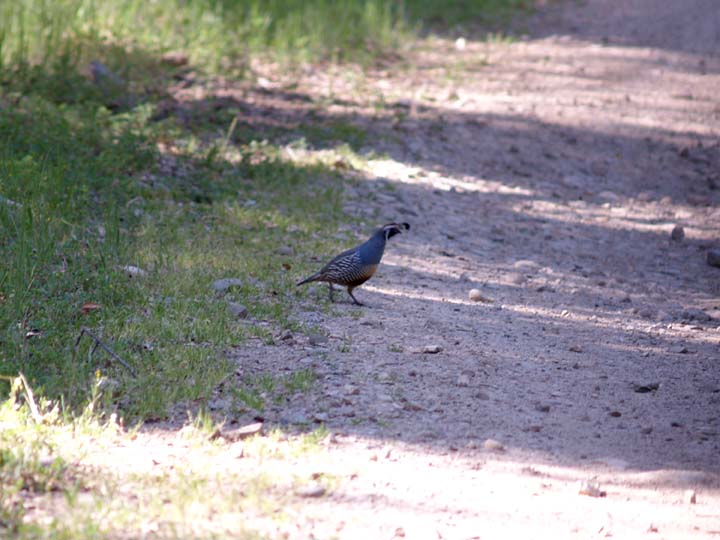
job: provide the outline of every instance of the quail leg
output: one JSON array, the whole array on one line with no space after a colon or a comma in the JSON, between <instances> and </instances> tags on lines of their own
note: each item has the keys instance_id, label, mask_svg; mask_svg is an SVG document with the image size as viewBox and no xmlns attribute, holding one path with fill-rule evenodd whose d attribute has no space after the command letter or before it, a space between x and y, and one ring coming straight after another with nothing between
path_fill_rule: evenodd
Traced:
<instances>
[{"instance_id":1,"label":"quail leg","mask_svg":"<svg viewBox=\"0 0 720 540\"><path fill-rule=\"evenodd\" d=\"M347 291L350 296L352 299L355 305L361 306L365 306L364 304L358 301L352 293L352 288L348 287Z\"/></svg>"}]
</instances>

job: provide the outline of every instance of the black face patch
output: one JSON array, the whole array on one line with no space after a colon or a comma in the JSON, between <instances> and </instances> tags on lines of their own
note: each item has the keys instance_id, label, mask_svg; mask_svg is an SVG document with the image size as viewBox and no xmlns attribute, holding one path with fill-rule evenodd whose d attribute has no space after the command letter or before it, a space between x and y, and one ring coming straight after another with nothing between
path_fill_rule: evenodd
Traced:
<instances>
[{"instance_id":1,"label":"black face patch","mask_svg":"<svg viewBox=\"0 0 720 540\"><path fill-rule=\"evenodd\" d=\"M386 240L396 235L401 233L403 228L406 230L410 230L410 225L405 222L397 224L389 224L385 225L385 236Z\"/></svg>"}]
</instances>

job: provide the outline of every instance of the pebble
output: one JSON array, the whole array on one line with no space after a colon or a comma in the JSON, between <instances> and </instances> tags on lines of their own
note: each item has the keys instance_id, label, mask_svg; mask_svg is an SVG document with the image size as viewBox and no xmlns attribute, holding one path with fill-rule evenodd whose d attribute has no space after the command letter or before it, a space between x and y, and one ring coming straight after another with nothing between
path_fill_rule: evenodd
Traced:
<instances>
[{"instance_id":1,"label":"pebble","mask_svg":"<svg viewBox=\"0 0 720 540\"><path fill-rule=\"evenodd\" d=\"M226 291L232 287L241 287L243 284L243 280L236 278L223 278L213 282L212 287L215 291L221 293Z\"/></svg>"},{"instance_id":2,"label":"pebble","mask_svg":"<svg viewBox=\"0 0 720 540\"><path fill-rule=\"evenodd\" d=\"M706 260L708 265L720 268L720 249L712 249L707 252L707 256Z\"/></svg>"},{"instance_id":3,"label":"pebble","mask_svg":"<svg viewBox=\"0 0 720 540\"><path fill-rule=\"evenodd\" d=\"M427 345L422 348L422 353L425 354L435 354L439 353L443 350L441 346L435 345Z\"/></svg>"},{"instance_id":4,"label":"pebble","mask_svg":"<svg viewBox=\"0 0 720 540\"><path fill-rule=\"evenodd\" d=\"M712 320L711 316L701 309L697 308L689 308L682 311L681 318L687 320L693 320L707 322Z\"/></svg>"},{"instance_id":5,"label":"pebble","mask_svg":"<svg viewBox=\"0 0 720 540\"><path fill-rule=\"evenodd\" d=\"M606 190L599 193L598 194L598 198L613 202L616 202L620 200L620 196L619 196L615 193L611 191Z\"/></svg>"},{"instance_id":6,"label":"pebble","mask_svg":"<svg viewBox=\"0 0 720 540\"><path fill-rule=\"evenodd\" d=\"M343 392L347 395L355 395L359 394L359 389L355 386L350 384L346 384L343 388Z\"/></svg>"},{"instance_id":7,"label":"pebble","mask_svg":"<svg viewBox=\"0 0 720 540\"><path fill-rule=\"evenodd\" d=\"M514 263L513 266L516 269L524 271L535 271L539 269L540 265L534 261L530 260L519 260Z\"/></svg>"},{"instance_id":8,"label":"pebble","mask_svg":"<svg viewBox=\"0 0 720 540\"><path fill-rule=\"evenodd\" d=\"M280 422L286 424L309 424L310 422L309 418L304 414L300 412L291 412L287 414L280 417Z\"/></svg>"},{"instance_id":9,"label":"pebble","mask_svg":"<svg viewBox=\"0 0 720 540\"><path fill-rule=\"evenodd\" d=\"M476 289L471 289L468 294L469 300L476 302L486 302L491 303L493 300L483 295L480 290Z\"/></svg>"},{"instance_id":10,"label":"pebble","mask_svg":"<svg viewBox=\"0 0 720 540\"><path fill-rule=\"evenodd\" d=\"M312 498L320 497L326 493L326 489L319 484L315 483L311 483L297 489L295 492L297 496Z\"/></svg>"},{"instance_id":11,"label":"pebble","mask_svg":"<svg viewBox=\"0 0 720 540\"><path fill-rule=\"evenodd\" d=\"M680 242L681 241L685 238L685 234L684 229L681 225L675 225L672 230L671 233L671 239L674 241Z\"/></svg>"},{"instance_id":12,"label":"pebble","mask_svg":"<svg viewBox=\"0 0 720 540\"><path fill-rule=\"evenodd\" d=\"M653 383L639 384L633 384L632 387L635 393L649 393L658 390L660 386L660 382L651 382Z\"/></svg>"},{"instance_id":13,"label":"pebble","mask_svg":"<svg viewBox=\"0 0 720 540\"><path fill-rule=\"evenodd\" d=\"M277 336L277 340L284 341L289 341L293 339L293 334L290 330L286 330L282 332Z\"/></svg>"},{"instance_id":14,"label":"pebble","mask_svg":"<svg viewBox=\"0 0 720 540\"><path fill-rule=\"evenodd\" d=\"M294 249L290 246L283 246L277 249L277 253L280 255L287 256L294 256Z\"/></svg>"},{"instance_id":15,"label":"pebble","mask_svg":"<svg viewBox=\"0 0 720 540\"><path fill-rule=\"evenodd\" d=\"M488 451L499 452L505 452L505 446L500 442L494 439L490 439L486 439L483 443L483 448Z\"/></svg>"},{"instance_id":16,"label":"pebble","mask_svg":"<svg viewBox=\"0 0 720 540\"><path fill-rule=\"evenodd\" d=\"M654 309L650 308L643 308L637 311L639 316L645 319L655 319L657 315L657 313Z\"/></svg>"},{"instance_id":17,"label":"pebble","mask_svg":"<svg viewBox=\"0 0 720 540\"><path fill-rule=\"evenodd\" d=\"M535 406L535 410L539 412L547 413L550 411L551 407L549 404L537 403Z\"/></svg>"},{"instance_id":18,"label":"pebble","mask_svg":"<svg viewBox=\"0 0 720 540\"><path fill-rule=\"evenodd\" d=\"M579 487L578 492L580 495L584 495L592 497L606 497L606 492L601 489L599 483L586 481L579 482Z\"/></svg>"},{"instance_id":19,"label":"pebble","mask_svg":"<svg viewBox=\"0 0 720 540\"><path fill-rule=\"evenodd\" d=\"M234 442L261 433L263 426L263 422L258 422L243 426L239 428L221 432L221 436L226 440L230 442Z\"/></svg>"},{"instance_id":20,"label":"pebble","mask_svg":"<svg viewBox=\"0 0 720 540\"><path fill-rule=\"evenodd\" d=\"M696 504L697 502L697 496L695 491L691 489L689 489L684 492L684 500L685 504Z\"/></svg>"},{"instance_id":21,"label":"pebble","mask_svg":"<svg viewBox=\"0 0 720 540\"><path fill-rule=\"evenodd\" d=\"M247 308L243 305L238 303L230 302L228 304L228 308L231 314L235 317L240 319L244 319L248 317L248 313Z\"/></svg>"},{"instance_id":22,"label":"pebble","mask_svg":"<svg viewBox=\"0 0 720 540\"><path fill-rule=\"evenodd\" d=\"M310 345L317 346L323 345L329 343L329 338L324 335L316 333L309 334L309 341Z\"/></svg>"},{"instance_id":23,"label":"pebble","mask_svg":"<svg viewBox=\"0 0 720 540\"><path fill-rule=\"evenodd\" d=\"M229 400L223 399L208 400L208 408L211 410L220 410L227 409L230 404Z\"/></svg>"},{"instance_id":24,"label":"pebble","mask_svg":"<svg viewBox=\"0 0 720 540\"><path fill-rule=\"evenodd\" d=\"M143 269L136 266L130 265L126 265L119 268L130 277L143 277L147 275L147 271L143 270Z\"/></svg>"}]
</instances>

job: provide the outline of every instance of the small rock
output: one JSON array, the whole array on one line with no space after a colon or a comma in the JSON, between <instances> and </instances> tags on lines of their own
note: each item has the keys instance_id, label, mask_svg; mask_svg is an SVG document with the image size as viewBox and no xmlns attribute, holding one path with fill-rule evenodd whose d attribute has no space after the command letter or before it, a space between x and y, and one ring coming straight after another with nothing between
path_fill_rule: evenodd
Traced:
<instances>
[{"instance_id":1,"label":"small rock","mask_svg":"<svg viewBox=\"0 0 720 540\"><path fill-rule=\"evenodd\" d=\"M660 383L654 382L655 383L639 384L635 384L632 386L634 391L637 393L648 393L659 390Z\"/></svg>"},{"instance_id":2,"label":"small rock","mask_svg":"<svg viewBox=\"0 0 720 540\"><path fill-rule=\"evenodd\" d=\"M252 423L236 429L221 432L221 436L229 442L234 442L261 433L263 426L263 422L259 422L255 423Z\"/></svg>"},{"instance_id":3,"label":"small rock","mask_svg":"<svg viewBox=\"0 0 720 540\"><path fill-rule=\"evenodd\" d=\"M707 264L711 266L720 268L720 249L711 249L707 252L707 256L706 260Z\"/></svg>"},{"instance_id":4,"label":"small rock","mask_svg":"<svg viewBox=\"0 0 720 540\"><path fill-rule=\"evenodd\" d=\"M324 335L316 333L311 333L308 338L310 345L317 346L324 345L329 342L329 338Z\"/></svg>"},{"instance_id":5,"label":"small rock","mask_svg":"<svg viewBox=\"0 0 720 540\"><path fill-rule=\"evenodd\" d=\"M469 300L476 302L485 302L489 303L493 302L493 300L483 295L480 290L476 289L471 289L468 294Z\"/></svg>"},{"instance_id":6,"label":"small rock","mask_svg":"<svg viewBox=\"0 0 720 540\"><path fill-rule=\"evenodd\" d=\"M583 481L579 483L578 494L593 497L604 497L608 494L605 491L601 490L599 483L596 482Z\"/></svg>"},{"instance_id":7,"label":"small rock","mask_svg":"<svg viewBox=\"0 0 720 540\"><path fill-rule=\"evenodd\" d=\"M208 400L208 408L211 410L220 410L227 409L230 404L228 400L224 399L217 399L213 400Z\"/></svg>"},{"instance_id":8,"label":"small rock","mask_svg":"<svg viewBox=\"0 0 720 540\"><path fill-rule=\"evenodd\" d=\"M517 285L521 285L527 282L527 277L520 273L511 273L509 278L511 283Z\"/></svg>"},{"instance_id":9,"label":"small rock","mask_svg":"<svg viewBox=\"0 0 720 540\"><path fill-rule=\"evenodd\" d=\"M684 229L681 225L675 225L672 230L671 233L671 239L674 241L680 242L685 238L685 234Z\"/></svg>"},{"instance_id":10,"label":"small rock","mask_svg":"<svg viewBox=\"0 0 720 540\"><path fill-rule=\"evenodd\" d=\"M514 263L513 266L516 269L524 271L535 271L539 269L540 265L534 261L530 260L519 260Z\"/></svg>"},{"instance_id":11,"label":"small rock","mask_svg":"<svg viewBox=\"0 0 720 540\"><path fill-rule=\"evenodd\" d=\"M614 202L620 201L620 197L615 193L611 191L605 190L606 191L602 191L598 194L598 198L609 201Z\"/></svg>"},{"instance_id":12,"label":"small rock","mask_svg":"<svg viewBox=\"0 0 720 540\"><path fill-rule=\"evenodd\" d=\"M541 403L537 403L535 406L535 410L539 412L548 413L551 409L550 405Z\"/></svg>"},{"instance_id":13,"label":"small rock","mask_svg":"<svg viewBox=\"0 0 720 540\"><path fill-rule=\"evenodd\" d=\"M456 39L455 44L455 49L459 51L463 51L466 47L467 43L466 39L463 37L461 37Z\"/></svg>"},{"instance_id":14,"label":"small rock","mask_svg":"<svg viewBox=\"0 0 720 540\"><path fill-rule=\"evenodd\" d=\"M609 413L609 416L617 418L622 416L622 413L619 411L614 410Z\"/></svg>"},{"instance_id":15,"label":"small rock","mask_svg":"<svg viewBox=\"0 0 720 540\"><path fill-rule=\"evenodd\" d=\"M294 256L294 249L290 246L283 246L277 249L277 253L280 255L287 256Z\"/></svg>"},{"instance_id":16,"label":"small rock","mask_svg":"<svg viewBox=\"0 0 720 540\"><path fill-rule=\"evenodd\" d=\"M645 319L655 319L657 315L657 311L651 308L647 307L645 308L639 309L637 313L641 317Z\"/></svg>"},{"instance_id":17,"label":"small rock","mask_svg":"<svg viewBox=\"0 0 720 540\"><path fill-rule=\"evenodd\" d=\"M712 206L712 200L710 197L703 195L690 194L686 196L686 198L688 203L694 206Z\"/></svg>"},{"instance_id":18,"label":"small rock","mask_svg":"<svg viewBox=\"0 0 720 540\"><path fill-rule=\"evenodd\" d=\"M697 321L708 322L712 320L711 316L701 309L697 308L689 308L682 311L681 318L688 320L693 320Z\"/></svg>"},{"instance_id":19,"label":"small rock","mask_svg":"<svg viewBox=\"0 0 720 540\"><path fill-rule=\"evenodd\" d=\"M583 348L581 346L577 345L573 345L569 347L569 350L570 352L581 353L583 352Z\"/></svg>"},{"instance_id":20,"label":"small rock","mask_svg":"<svg viewBox=\"0 0 720 540\"><path fill-rule=\"evenodd\" d=\"M693 489L689 489L684 492L684 496L683 499L685 504L696 504L697 502L697 498L696 493Z\"/></svg>"},{"instance_id":21,"label":"small rock","mask_svg":"<svg viewBox=\"0 0 720 540\"><path fill-rule=\"evenodd\" d=\"M240 319L244 319L248 317L248 312L246 307L238 303L230 302L228 304L228 308L231 314L235 317Z\"/></svg>"},{"instance_id":22,"label":"small rock","mask_svg":"<svg viewBox=\"0 0 720 540\"><path fill-rule=\"evenodd\" d=\"M347 395L355 395L359 394L359 389L355 386L350 384L346 384L343 388L343 392Z\"/></svg>"},{"instance_id":23,"label":"small rock","mask_svg":"<svg viewBox=\"0 0 720 540\"><path fill-rule=\"evenodd\" d=\"M326 489L318 483L311 483L297 489L295 492L298 496L312 498L320 497L326 493Z\"/></svg>"},{"instance_id":24,"label":"small rock","mask_svg":"<svg viewBox=\"0 0 720 540\"><path fill-rule=\"evenodd\" d=\"M494 439L486 439L483 443L483 448L488 451L499 452L505 452L505 446L500 442Z\"/></svg>"},{"instance_id":25,"label":"small rock","mask_svg":"<svg viewBox=\"0 0 720 540\"><path fill-rule=\"evenodd\" d=\"M310 424L310 419L306 415L301 412L289 412L289 413L280 417L280 422L286 424Z\"/></svg>"},{"instance_id":26,"label":"small rock","mask_svg":"<svg viewBox=\"0 0 720 540\"><path fill-rule=\"evenodd\" d=\"M291 330L285 330L278 335L277 338L280 341L290 341L292 340L294 336Z\"/></svg>"},{"instance_id":27,"label":"small rock","mask_svg":"<svg viewBox=\"0 0 720 540\"><path fill-rule=\"evenodd\" d=\"M130 265L126 265L119 268L129 276L127 277L143 277L147 275L147 271L144 270L136 266Z\"/></svg>"},{"instance_id":28,"label":"small rock","mask_svg":"<svg viewBox=\"0 0 720 540\"><path fill-rule=\"evenodd\" d=\"M687 354L690 352L688 348L686 346L682 345L675 345L669 348L669 352L677 354Z\"/></svg>"},{"instance_id":29,"label":"small rock","mask_svg":"<svg viewBox=\"0 0 720 540\"><path fill-rule=\"evenodd\" d=\"M443 350L441 346L435 345L427 345L422 348L422 353L425 354L435 354L439 353Z\"/></svg>"},{"instance_id":30,"label":"small rock","mask_svg":"<svg viewBox=\"0 0 720 540\"><path fill-rule=\"evenodd\" d=\"M316 413L313 415L313 419L315 422L320 423L327 422L330 416L326 413L320 412L321 413Z\"/></svg>"},{"instance_id":31,"label":"small rock","mask_svg":"<svg viewBox=\"0 0 720 540\"><path fill-rule=\"evenodd\" d=\"M236 278L223 278L213 282L212 287L216 292L221 293L225 292L229 289L233 287L239 287L243 286L243 280Z\"/></svg>"}]
</instances>

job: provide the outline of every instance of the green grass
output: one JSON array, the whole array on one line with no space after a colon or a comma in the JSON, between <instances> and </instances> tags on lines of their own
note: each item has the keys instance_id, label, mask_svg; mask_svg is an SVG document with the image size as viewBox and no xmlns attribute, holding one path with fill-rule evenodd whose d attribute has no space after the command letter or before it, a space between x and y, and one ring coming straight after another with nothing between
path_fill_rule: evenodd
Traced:
<instances>
[{"instance_id":1,"label":"green grass","mask_svg":"<svg viewBox=\"0 0 720 540\"><path fill-rule=\"evenodd\" d=\"M227 304L231 300L247 306L251 320L268 320L281 327L296 328L289 315L297 297L292 281L308 269L310 254L339 248L338 240L327 240L324 231L335 229L344 216L340 210L343 180L332 169L314 160L288 161L277 146L266 142L235 143L220 135L201 140L188 130L178 131L172 121L150 122L151 104L113 115L90 97L81 103L55 103L43 95L9 95L13 106L0 108L0 225L0 256L8 263L0 267L0 326L5 330L0 347L0 373L11 376L21 370L41 393L81 406L90 394L98 369L106 379L105 405L122 409L129 417L162 417L168 405L182 400L207 398L214 386L232 370L224 351L261 331L230 316ZM140 374L135 380L102 349L93 350L90 338L74 343L85 325ZM214 280L226 277L241 278L244 285L218 296L210 286ZM290 259L279 254L280 247L293 247L298 255ZM157 140L172 140L173 154L157 146ZM137 266L145 274L129 276L124 267Z\"/></svg>"},{"instance_id":2,"label":"green grass","mask_svg":"<svg viewBox=\"0 0 720 540\"><path fill-rule=\"evenodd\" d=\"M16 2L4 2L0 8L0 58L6 65L23 63L48 65L61 59L68 63L86 62L94 56L106 56L117 63L129 54L137 63L146 53L145 62L152 62L152 56L171 50L185 50L194 64L207 65L215 70L232 68L243 71L252 55L272 52L275 56L295 61L319 60L362 59L395 49L409 36L411 29L397 3L380 0L310 0L161 0L150 2L139 0L20 0Z\"/></svg>"},{"instance_id":3,"label":"green grass","mask_svg":"<svg viewBox=\"0 0 720 540\"><path fill-rule=\"evenodd\" d=\"M495 26L505 23L512 16L520 12L527 12L535 5L535 0L451 0L440 2L433 0L412 0L404 3L406 16L409 21L427 29L444 31L450 30L467 30L469 26Z\"/></svg>"},{"instance_id":4,"label":"green grass","mask_svg":"<svg viewBox=\"0 0 720 540\"><path fill-rule=\"evenodd\" d=\"M215 71L244 73L255 56L268 54L291 63L324 60L365 62L397 52L408 46L423 29L455 29L474 23L492 24L507 20L510 15L531 8L533 0L452 0L445 2L430 0L406 0L402 2L378 0L158 0L151 2L140 0L20 0L0 3L0 68L25 69L33 64L55 69L56 73L68 73L71 67L87 64L92 58L101 58L105 63L127 75L133 72L148 72L159 60L161 54L168 51L185 51L192 63Z\"/></svg>"}]
</instances>

